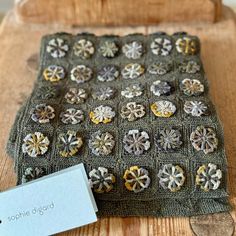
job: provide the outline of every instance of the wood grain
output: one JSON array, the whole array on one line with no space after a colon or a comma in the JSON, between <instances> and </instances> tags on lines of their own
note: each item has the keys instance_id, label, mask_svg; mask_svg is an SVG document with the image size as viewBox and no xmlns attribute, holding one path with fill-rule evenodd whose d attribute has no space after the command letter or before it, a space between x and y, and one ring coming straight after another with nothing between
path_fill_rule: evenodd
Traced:
<instances>
[{"instance_id":1,"label":"wood grain","mask_svg":"<svg viewBox=\"0 0 236 236\"><path fill-rule=\"evenodd\" d=\"M0 46L1 50L0 65L0 86L1 90L0 97L1 110L0 121L0 191L5 190L15 185L15 177L13 165L13 161L5 154L5 147L9 131L17 111L24 100L30 94L35 78L35 72L30 71L27 65L27 61L32 55L38 53L40 44L40 39L42 35L59 31L67 31L72 33L76 33L85 31L92 32L99 35L110 33L122 35L135 32L146 33L150 33L158 30L165 31L172 33L176 31L187 31L191 34L196 34L201 38L202 44L202 57L210 85L211 96L218 110L218 112L224 126L225 136L225 143L228 160L229 172L229 187L232 205L236 207L236 187L235 183L236 173L236 150L235 146L236 140L235 132L236 128L236 108L235 104L236 98L236 81L235 77L236 73L236 36L235 15L228 9L224 9L222 18L217 24L204 24L200 23L190 24L162 24L158 26L148 27L141 26L137 27L84 27L72 28L68 26L53 25L17 24L14 12L10 12L5 18L3 23L0 28ZM60 236L77 236L81 235L98 236L118 236L125 235L144 236L148 235L152 236L156 235L167 236L186 236L193 235L189 222L189 218L182 218L178 217L172 218L132 217L126 218L112 217L100 219L97 223L60 234ZM218 223L204 225L204 221L199 227L206 227L211 232L225 221L223 217ZM234 227L236 220L236 212L235 210L230 213L235 223L229 226Z\"/></svg>"},{"instance_id":2,"label":"wood grain","mask_svg":"<svg viewBox=\"0 0 236 236\"><path fill-rule=\"evenodd\" d=\"M34 0L18 0L16 4L16 12L17 18L20 22L43 23L52 23L68 25L78 25L83 26L87 25L91 26L106 25L114 26L123 25L145 25L156 24L162 22L183 22L192 21L196 22L200 21L207 22L215 22L221 16L221 0L179 0L177 1L169 0L101 0Z\"/></svg>"}]
</instances>

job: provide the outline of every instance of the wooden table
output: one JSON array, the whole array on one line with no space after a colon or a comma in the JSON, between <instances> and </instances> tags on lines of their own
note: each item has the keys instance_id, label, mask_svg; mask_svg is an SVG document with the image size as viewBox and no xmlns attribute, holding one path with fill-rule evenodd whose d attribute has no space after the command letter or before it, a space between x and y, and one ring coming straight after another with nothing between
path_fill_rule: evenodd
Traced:
<instances>
[{"instance_id":1,"label":"wooden table","mask_svg":"<svg viewBox=\"0 0 236 236\"><path fill-rule=\"evenodd\" d=\"M38 54L40 43L40 39L42 35L59 31L65 31L73 33L88 31L98 34L110 33L123 35L134 32L139 32L145 34L160 30L170 33L177 31L184 31L200 36L202 43L202 57L205 67L206 73L210 83L210 91L212 99L216 106L220 117L224 126L226 151L228 158L230 199L233 206L236 205L236 131L236 26L235 15L231 10L224 8L222 17L220 21L214 24L210 23L204 24L199 23L179 24L161 24L157 26L147 27L143 26L133 27L103 27L83 28L63 27L58 25L50 26L38 25L26 23L22 24L17 24L14 11L8 13L3 22L0 28L0 46L1 50L0 63L0 102L1 106L0 121L0 188L1 192L15 185L15 174L13 168L13 161L9 158L5 152L5 147L9 131L15 117L17 111L31 91L36 75L37 62L36 57L31 55ZM233 232L236 219L235 210L228 214L217 214L208 216L187 218L154 218L150 217L108 218L100 219L97 223L61 234L59 235L113 235L130 235L134 236L143 235L162 235L181 236L192 235L194 230L196 235L222 235L226 236L235 234Z\"/></svg>"}]
</instances>

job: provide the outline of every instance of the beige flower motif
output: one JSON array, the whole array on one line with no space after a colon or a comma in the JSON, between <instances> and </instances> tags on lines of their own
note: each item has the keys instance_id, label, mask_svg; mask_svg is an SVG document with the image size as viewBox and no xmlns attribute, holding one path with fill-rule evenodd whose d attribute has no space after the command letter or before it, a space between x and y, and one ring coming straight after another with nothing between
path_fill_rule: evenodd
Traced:
<instances>
[{"instance_id":1,"label":"beige flower motif","mask_svg":"<svg viewBox=\"0 0 236 236\"><path fill-rule=\"evenodd\" d=\"M102 123L106 124L111 122L115 116L115 112L113 110L110 106L105 106L101 105L97 107L92 111L90 113L90 118L93 123L97 124Z\"/></svg>"},{"instance_id":2,"label":"beige flower motif","mask_svg":"<svg viewBox=\"0 0 236 236\"><path fill-rule=\"evenodd\" d=\"M75 104L84 103L84 102L87 98L88 96L85 90L81 88L80 89L74 88L70 88L68 92L66 93L65 98L67 102L71 104Z\"/></svg>"},{"instance_id":3,"label":"beige flower motif","mask_svg":"<svg viewBox=\"0 0 236 236\"><path fill-rule=\"evenodd\" d=\"M54 58L60 58L65 57L65 56L69 49L69 47L65 42L63 39L59 38L55 38L51 39L48 43L48 44L46 48L47 53L48 53Z\"/></svg>"},{"instance_id":4,"label":"beige flower motif","mask_svg":"<svg viewBox=\"0 0 236 236\"><path fill-rule=\"evenodd\" d=\"M92 73L92 69L84 65L78 65L72 69L71 72L71 80L74 81L79 84L89 81L92 77L93 71Z\"/></svg>"},{"instance_id":5,"label":"beige flower motif","mask_svg":"<svg viewBox=\"0 0 236 236\"><path fill-rule=\"evenodd\" d=\"M183 80L180 85L180 89L182 90L185 95L190 96L197 96L203 93L204 91L204 86L199 80L195 79L189 79L187 78Z\"/></svg>"},{"instance_id":6,"label":"beige flower motif","mask_svg":"<svg viewBox=\"0 0 236 236\"><path fill-rule=\"evenodd\" d=\"M171 102L163 100L161 100L156 102L151 105L151 109L155 116L159 117L163 117L167 118L173 115L176 111L176 106Z\"/></svg>"},{"instance_id":7,"label":"beige flower motif","mask_svg":"<svg viewBox=\"0 0 236 236\"><path fill-rule=\"evenodd\" d=\"M126 79L135 79L142 75L144 72L144 67L141 65L137 63L130 63L125 66L121 72L123 78Z\"/></svg>"},{"instance_id":8,"label":"beige flower motif","mask_svg":"<svg viewBox=\"0 0 236 236\"><path fill-rule=\"evenodd\" d=\"M83 59L87 59L91 57L94 53L95 51L93 44L91 41L84 39L82 39L78 41L74 44L73 50L74 48L74 54L79 57Z\"/></svg>"},{"instance_id":9,"label":"beige flower motif","mask_svg":"<svg viewBox=\"0 0 236 236\"><path fill-rule=\"evenodd\" d=\"M142 105L135 102L130 102L121 108L121 116L123 119L127 119L129 121L134 121L138 119L139 118L143 117L145 114L145 107Z\"/></svg>"}]
</instances>

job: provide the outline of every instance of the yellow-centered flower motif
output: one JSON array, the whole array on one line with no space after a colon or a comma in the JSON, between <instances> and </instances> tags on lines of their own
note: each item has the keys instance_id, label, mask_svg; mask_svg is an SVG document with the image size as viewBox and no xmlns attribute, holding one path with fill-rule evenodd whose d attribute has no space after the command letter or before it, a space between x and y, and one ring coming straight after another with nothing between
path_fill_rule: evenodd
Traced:
<instances>
[{"instance_id":1,"label":"yellow-centered flower motif","mask_svg":"<svg viewBox=\"0 0 236 236\"><path fill-rule=\"evenodd\" d=\"M111 122L115 116L115 112L113 111L111 107L107 106L104 106L102 105L97 107L92 111L91 111L89 115L92 122L96 124L102 123L106 124Z\"/></svg>"},{"instance_id":2,"label":"yellow-centered flower motif","mask_svg":"<svg viewBox=\"0 0 236 236\"><path fill-rule=\"evenodd\" d=\"M57 82L65 78L65 69L63 67L55 65L51 65L49 66L44 70L43 75L45 80L52 82Z\"/></svg>"},{"instance_id":3,"label":"yellow-centered flower motif","mask_svg":"<svg viewBox=\"0 0 236 236\"><path fill-rule=\"evenodd\" d=\"M186 55L192 55L196 54L199 50L199 46L197 41L194 39L187 37L182 37L184 38L179 38L176 42L176 50L180 53Z\"/></svg>"},{"instance_id":4,"label":"yellow-centered flower motif","mask_svg":"<svg viewBox=\"0 0 236 236\"><path fill-rule=\"evenodd\" d=\"M151 109L155 116L159 117L163 117L167 118L172 116L176 111L176 107L172 102L161 100L156 102L151 105Z\"/></svg>"}]
</instances>

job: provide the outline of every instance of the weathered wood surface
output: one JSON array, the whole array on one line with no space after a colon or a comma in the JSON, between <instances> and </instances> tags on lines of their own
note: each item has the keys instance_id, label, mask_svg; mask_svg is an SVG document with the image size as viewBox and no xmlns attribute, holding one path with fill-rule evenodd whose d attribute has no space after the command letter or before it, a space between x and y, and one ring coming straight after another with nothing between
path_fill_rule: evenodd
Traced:
<instances>
[{"instance_id":1,"label":"weathered wood surface","mask_svg":"<svg viewBox=\"0 0 236 236\"><path fill-rule=\"evenodd\" d=\"M162 24L157 27L135 27L97 28L93 27L87 28L75 28L56 26L48 26L29 24L17 24L15 17L13 12L9 13L0 28L0 46L1 50L0 65L0 104L1 108L0 121L0 190L2 191L15 185L15 176L13 168L13 162L5 153L5 147L9 131L14 119L17 110L31 91L36 76L35 69L35 58L28 59L39 51L40 39L42 35L59 31L65 31L76 33L83 31L89 31L100 35L110 33L123 35L129 33L137 32L144 33L150 33L159 30L166 31L170 33L177 31L187 31L200 37L202 42L202 57L210 84L211 90L211 96L217 108L223 124L224 125L226 150L228 158L229 170L229 190L231 193L231 201L234 207L236 206L236 187L235 183L236 173L236 147L235 149L236 137L235 133L236 127L236 95L235 91L236 87L236 81L235 77L236 73L236 34L235 17L233 13L225 8L222 20L215 24L191 24L187 25L173 24ZM236 220L236 212L235 210L230 213L233 219L234 223L229 220L230 215L224 216L218 215L216 220L210 216L198 219L192 217L189 225L189 218L181 218L180 217L159 219L150 217L136 217L124 218L114 217L101 219L97 223L64 233L59 235L70 236L86 235L93 236L111 235L114 236L129 235L140 236L153 235L170 236L188 236L193 234L206 236L211 235L217 236L220 228L225 224L224 236L231 236Z\"/></svg>"},{"instance_id":2,"label":"weathered wood surface","mask_svg":"<svg viewBox=\"0 0 236 236\"><path fill-rule=\"evenodd\" d=\"M170 0L85 0L22 0L18 0L16 4L16 13L18 20L22 22L43 23L52 23L70 25L90 25L110 25L114 26L121 25L145 25L156 24L162 22L178 22L195 21L213 22L217 20L221 13L221 0L180 0L176 1Z\"/></svg>"}]
</instances>

